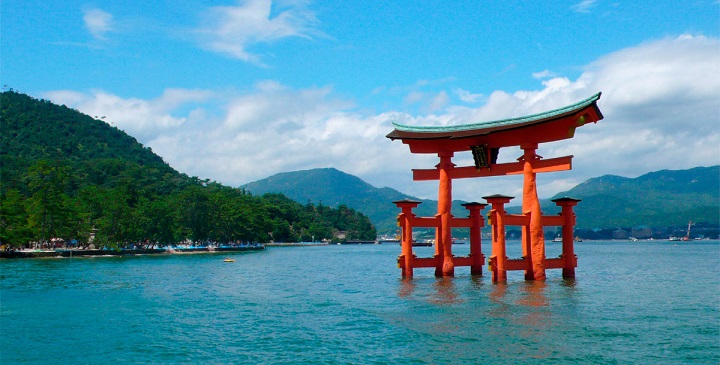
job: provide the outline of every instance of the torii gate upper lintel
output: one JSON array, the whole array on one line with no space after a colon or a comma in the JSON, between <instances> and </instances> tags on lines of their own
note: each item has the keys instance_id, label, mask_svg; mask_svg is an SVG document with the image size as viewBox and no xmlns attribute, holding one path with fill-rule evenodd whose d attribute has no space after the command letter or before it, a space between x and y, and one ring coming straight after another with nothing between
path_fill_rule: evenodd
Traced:
<instances>
[{"instance_id":1,"label":"torii gate upper lintel","mask_svg":"<svg viewBox=\"0 0 720 365\"><path fill-rule=\"evenodd\" d=\"M398 139L409 146L411 153L436 154L441 161L432 169L413 169L413 181L438 180L438 213L434 218L418 219L411 212L413 206L400 202L395 203L403 209L399 220L403 233L403 252L398 261L403 271L403 276L413 276L413 267L435 267L437 276L454 276L454 266L473 266L473 274L477 273L477 256L482 255L476 247L473 259L452 256L452 242L451 227L471 227L471 240L474 231L479 237L479 228L484 225L483 219L469 218L466 222L453 217L450 210L452 199L452 179L523 174L522 216L505 215L503 205L513 197L488 196L488 202L494 207L489 216L493 229L493 254L490 259L490 268L493 272L493 281L505 281L505 270L525 270L525 278L531 280L545 280L545 268L563 268L563 276L574 277L575 260L567 257L559 259L546 259L543 229L545 225L561 225L566 233L567 225L574 226L574 215L570 210L578 201L568 197L573 203L563 200L555 203L563 207L563 212L557 217L543 216L537 194L536 173L571 170L573 156L568 156L545 159L535 153L539 144L572 138L577 128L589 123L595 123L604 118L597 105L601 92L588 98L568 106L542 113L521 117L495 121L451 126L408 126L394 123L394 130L386 136L392 140ZM436 255L428 260L407 256L411 251L413 227L436 227ZM522 239L523 260L509 260L504 256L504 228L506 224L524 226ZM523 151L517 162L497 163L497 155L502 147L519 146ZM475 165L458 167L451 162L456 152L472 151ZM570 253L566 251L563 243L563 257L572 253L572 236L563 235L563 240L570 240ZM502 240L502 253L498 255L499 244ZM503 232L497 231L500 226Z\"/></svg>"}]
</instances>

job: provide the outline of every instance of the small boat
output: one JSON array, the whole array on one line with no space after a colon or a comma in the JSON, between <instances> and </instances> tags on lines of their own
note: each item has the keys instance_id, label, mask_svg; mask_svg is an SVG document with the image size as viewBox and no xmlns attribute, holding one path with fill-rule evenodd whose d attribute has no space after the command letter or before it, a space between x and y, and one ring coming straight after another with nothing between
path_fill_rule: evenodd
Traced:
<instances>
[{"instance_id":1,"label":"small boat","mask_svg":"<svg viewBox=\"0 0 720 365\"><path fill-rule=\"evenodd\" d=\"M224 262L235 262L235 259L227 257L224 260Z\"/></svg>"},{"instance_id":2,"label":"small boat","mask_svg":"<svg viewBox=\"0 0 720 365\"><path fill-rule=\"evenodd\" d=\"M434 240L423 240L417 241L417 240L412 242L412 246L415 247L429 247L433 246L434 242Z\"/></svg>"},{"instance_id":3,"label":"small boat","mask_svg":"<svg viewBox=\"0 0 720 365\"><path fill-rule=\"evenodd\" d=\"M554 238L553 241L554 242L563 242L563 241L561 236L558 236Z\"/></svg>"},{"instance_id":4,"label":"small boat","mask_svg":"<svg viewBox=\"0 0 720 365\"><path fill-rule=\"evenodd\" d=\"M434 245L434 240L413 240L412 245L414 247L430 247ZM402 241L399 241L398 244L401 245L402 245Z\"/></svg>"}]
</instances>

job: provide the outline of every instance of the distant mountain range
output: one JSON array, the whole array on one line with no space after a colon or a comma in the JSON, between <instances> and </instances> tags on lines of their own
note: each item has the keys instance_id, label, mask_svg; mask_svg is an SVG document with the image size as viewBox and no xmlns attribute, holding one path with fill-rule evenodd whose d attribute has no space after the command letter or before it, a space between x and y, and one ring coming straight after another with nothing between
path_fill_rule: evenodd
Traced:
<instances>
[{"instance_id":1,"label":"distant mountain range","mask_svg":"<svg viewBox=\"0 0 720 365\"><path fill-rule=\"evenodd\" d=\"M664 170L648 173L636 178L628 178L612 175L606 175L588 180L566 192L556 195L557 197L566 195L583 199L576 209L578 227L592 228L599 227L628 227L638 225L644 225L656 227L665 226L683 225L690 221L714 224L720 223L720 165L709 167L698 167L686 170Z\"/></svg>"},{"instance_id":2,"label":"distant mountain range","mask_svg":"<svg viewBox=\"0 0 720 365\"><path fill-rule=\"evenodd\" d=\"M583 200L575 209L577 217L577 227L586 229L624 227L643 225L656 227L687 224L688 221L716 224L720 223L720 166L698 167L686 170L664 170L650 173L634 178L606 175L588 180L568 191L560 193L553 197L571 196ZM395 232L398 209L391 203L396 200L409 199L423 201L416 211L418 215L431 216L436 213L437 201L419 199L390 188L376 188L357 177L332 168L324 168L282 173L241 186L254 194L281 193L300 203L312 202L332 206L344 204L367 215L380 233ZM543 212L547 214L557 214L558 208L549 200L542 200ZM453 201L453 211L456 216L464 216L465 209L461 207L462 201ZM508 207L511 213L519 213L519 207Z\"/></svg>"},{"instance_id":3,"label":"distant mountain range","mask_svg":"<svg viewBox=\"0 0 720 365\"><path fill-rule=\"evenodd\" d=\"M408 198L424 202L418 208L418 214L425 215L432 215L436 213L437 205L436 201L418 199L390 188L376 188L357 177L332 168L321 168L300 171L280 173L242 186L240 187L256 195L262 195L268 193L280 193L296 201L304 204L310 202L316 204L321 204L335 207L342 204L362 212L369 217L379 232L394 232L396 225L397 208L391 202ZM465 210L460 206L461 202L455 202L456 208Z\"/></svg>"}]
</instances>

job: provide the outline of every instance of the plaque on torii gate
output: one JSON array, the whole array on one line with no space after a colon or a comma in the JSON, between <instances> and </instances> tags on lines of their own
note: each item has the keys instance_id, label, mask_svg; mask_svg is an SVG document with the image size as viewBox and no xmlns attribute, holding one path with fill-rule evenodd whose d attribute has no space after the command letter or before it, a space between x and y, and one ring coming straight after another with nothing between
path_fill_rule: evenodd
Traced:
<instances>
[{"instance_id":1,"label":"plaque on torii gate","mask_svg":"<svg viewBox=\"0 0 720 365\"><path fill-rule=\"evenodd\" d=\"M454 266L469 260L456 260L451 253L453 222L458 220L451 215L452 189L452 179L523 174L522 216L507 216L510 221L524 226L522 241L523 259L514 266L525 270L525 278L529 280L545 280L545 267L563 267L564 271L574 276L574 270L546 259L543 231L544 225L563 225L563 232L567 231L567 225L574 225L574 214L566 209L557 217L543 216L537 194L536 173L571 170L573 155L546 159L536 153L539 144L572 138L577 127L602 120L603 116L597 105L601 92L588 98L568 106L538 114L495 121L449 126L410 126L393 123L395 129L386 136L392 140L400 140L409 146L411 153L426 154L437 154L440 160L434 169L413 169L413 181L438 180L438 213L426 227L437 227L435 258L431 260L436 269L436 276L454 276ZM500 148L515 146L524 151L516 163L496 163ZM471 152L475 162L474 166L456 167L451 158L458 152ZM404 207L400 217L405 224L404 229L412 230L410 216L414 217L406 202L395 202L400 207ZM412 258L406 257L397 261L403 269L403 276L413 276ZM412 233L402 237L410 237L408 242L403 238L403 245L412 245ZM562 262L575 265L575 261L566 257ZM572 244L572 235L562 238ZM498 277L501 282L505 276L502 272ZM403 253L412 251L404 246ZM497 270L497 264L494 268L491 261L491 270ZM422 267L430 267L426 260ZM561 219L563 214L572 216ZM501 262L507 258L500 257Z\"/></svg>"}]
</instances>

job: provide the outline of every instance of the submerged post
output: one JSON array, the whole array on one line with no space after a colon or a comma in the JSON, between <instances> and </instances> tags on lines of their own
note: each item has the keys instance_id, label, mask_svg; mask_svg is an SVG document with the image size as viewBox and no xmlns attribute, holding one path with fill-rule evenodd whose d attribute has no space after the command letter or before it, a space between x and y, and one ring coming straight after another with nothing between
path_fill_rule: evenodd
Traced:
<instances>
[{"instance_id":1,"label":"submerged post","mask_svg":"<svg viewBox=\"0 0 720 365\"><path fill-rule=\"evenodd\" d=\"M482 197L491 205L490 218L492 226L492 253L489 262L490 270L492 273L492 282L507 282L507 272L506 268L507 260L505 236L505 217L506 213L504 207L513 197L496 194L496 195Z\"/></svg>"},{"instance_id":2,"label":"submerged post","mask_svg":"<svg viewBox=\"0 0 720 365\"><path fill-rule=\"evenodd\" d=\"M471 222L470 229L470 253L471 263L470 267L471 271L471 275L482 275L482 267L484 264L484 257L481 248L481 228L484 226L481 211L488 205L475 202L462 204L469 212L469 217Z\"/></svg>"},{"instance_id":3,"label":"submerged post","mask_svg":"<svg viewBox=\"0 0 720 365\"><path fill-rule=\"evenodd\" d=\"M398 216L398 224L401 229L401 254L398 258L398 264L401 269L402 277L413 277L414 256L412 252L413 235L412 232L412 219L414 216L412 209L418 206L421 202L409 200L401 200L393 202L397 207L401 208L401 212Z\"/></svg>"},{"instance_id":4,"label":"submerged post","mask_svg":"<svg viewBox=\"0 0 720 365\"><path fill-rule=\"evenodd\" d=\"M577 267L577 258L574 252L574 237L575 215L572 208L577 205L581 200L568 197L564 197L551 200L556 203L556 205L561 207L561 215L563 219L562 232L562 256L564 263L562 274L563 278L575 278L575 267Z\"/></svg>"}]
</instances>

